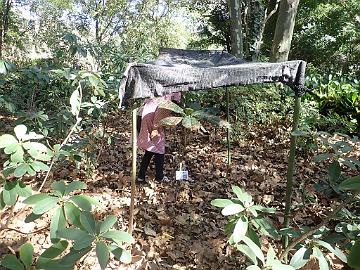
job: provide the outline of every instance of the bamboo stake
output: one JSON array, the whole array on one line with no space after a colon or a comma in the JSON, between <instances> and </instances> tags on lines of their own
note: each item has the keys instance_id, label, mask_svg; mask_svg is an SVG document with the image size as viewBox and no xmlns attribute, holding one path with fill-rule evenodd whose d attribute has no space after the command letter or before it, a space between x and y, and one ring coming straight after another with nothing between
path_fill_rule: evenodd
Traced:
<instances>
[{"instance_id":1,"label":"bamboo stake","mask_svg":"<svg viewBox=\"0 0 360 270\"><path fill-rule=\"evenodd\" d=\"M289 227L290 221L291 201L293 190L293 180L295 164L296 152L296 140L297 136L293 134L298 128L300 115L301 100L300 96L295 95L294 102L293 124L290 145L290 149L288 165L287 174L286 196L285 201L284 224L283 223L284 228ZM289 240L288 236L283 236L283 247L285 248L288 246Z\"/></svg>"},{"instance_id":2,"label":"bamboo stake","mask_svg":"<svg viewBox=\"0 0 360 270\"><path fill-rule=\"evenodd\" d=\"M230 149L231 145L230 138L230 128L227 128L227 159L228 171L230 170L231 162L231 153ZM229 91L227 86L226 89L226 93L227 103L226 101L227 107L227 121L229 124L230 119L229 106L229 102L230 96Z\"/></svg>"},{"instance_id":3,"label":"bamboo stake","mask_svg":"<svg viewBox=\"0 0 360 270\"><path fill-rule=\"evenodd\" d=\"M137 121L137 109L132 110L132 167L131 188L131 199L130 206L129 227L129 232L131 235L133 230L134 216L134 208L136 189L136 174L137 168L136 164L137 156L137 129L136 125Z\"/></svg>"}]
</instances>

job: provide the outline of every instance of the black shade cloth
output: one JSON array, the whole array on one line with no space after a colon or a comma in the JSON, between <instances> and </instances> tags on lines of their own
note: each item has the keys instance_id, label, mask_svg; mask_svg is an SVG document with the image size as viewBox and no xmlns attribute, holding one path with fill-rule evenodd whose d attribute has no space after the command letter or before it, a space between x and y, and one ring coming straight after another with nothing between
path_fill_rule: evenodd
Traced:
<instances>
[{"instance_id":1,"label":"black shade cloth","mask_svg":"<svg viewBox=\"0 0 360 270\"><path fill-rule=\"evenodd\" d=\"M119 87L119 96L121 101L131 98L145 98L164 95L175 92L201 90L234 85L243 85L263 83L270 83L281 82L290 86L295 92L298 95L305 90L304 83L306 62L299 60L276 63L254 62L248 62L237 58L226 52L213 50L189 50L169 49L161 49L157 60L141 64L131 64L127 67Z\"/></svg>"}]
</instances>

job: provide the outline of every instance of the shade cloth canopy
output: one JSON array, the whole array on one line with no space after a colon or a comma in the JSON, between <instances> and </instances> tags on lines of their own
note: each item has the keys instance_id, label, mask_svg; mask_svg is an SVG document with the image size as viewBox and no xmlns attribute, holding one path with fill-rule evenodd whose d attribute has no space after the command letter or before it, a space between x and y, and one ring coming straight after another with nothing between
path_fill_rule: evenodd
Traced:
<instances>
[{"instance_id":1,"label":"shade cloth canopy","mask_svg":"<svg viewBox=\"0 0 360 270\"><path fill-rule=\"evenodd\" d=\"M201 90L234 85L245 85L261 83L270 83L281 82L288 85L294 90L296 95L298 95L307 90L304 86L306 61L298 60L275 63L255 62L247 62L223 51L213 50L186 50L166 48L160 50L158 58L154 61L141 64L129 64L125 72L119 87L119 96L121 101L131 98L148 98L156 96L162 96L166 94L177 92Z\"/></svg>"}]
</instances>

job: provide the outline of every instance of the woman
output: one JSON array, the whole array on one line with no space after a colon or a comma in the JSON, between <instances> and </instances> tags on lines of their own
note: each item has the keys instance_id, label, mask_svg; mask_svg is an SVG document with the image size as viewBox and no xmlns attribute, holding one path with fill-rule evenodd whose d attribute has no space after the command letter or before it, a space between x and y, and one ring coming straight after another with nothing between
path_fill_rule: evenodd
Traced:
<instances>
[{"instance_id":1,"label":"woman","mask_svg":"<svg viewBox=\"0 0 360 270\"><path fill-rule=\"evenodd\" d=\"M164 128L158 123L163 119L171 115L171 111L163 108L159 108L159 104L165 100L175 100L179 102L181 97L181 93L172 93L174 94L169 94L162 97L158 97L146 100L141 113L141 119L140 130L137 142L138 147L146 151L142 159L138 175L138 182L145 182L145 177L148 166L153 156L155 160L155 180L159 182L169 182L169 179L163 173L165 150L165 137Z\"/></svg>"}]
</instances>

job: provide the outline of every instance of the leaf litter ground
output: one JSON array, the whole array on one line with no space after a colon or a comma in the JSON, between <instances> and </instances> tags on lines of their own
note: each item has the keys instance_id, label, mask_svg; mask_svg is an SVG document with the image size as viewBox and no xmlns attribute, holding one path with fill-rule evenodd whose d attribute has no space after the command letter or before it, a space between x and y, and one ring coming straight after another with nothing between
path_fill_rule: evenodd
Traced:
<instances>
[{"instance_id":1,"label":"leaf litter ground","mask_svg":"<svg viewBox=\"0 0 360 270\"><path fill-rule=\"evenodd\" d=\"M239 253L228 245L223 230L226 221L219 210L210 205L210 201L216 198L227 198L231 195L231 185L238 185L252 195L257 203L277 208L278 213L271 218L278 227L283 221L284 200L289 139L289 130L280 124L263 127L248 127L246 140L232 146L232 162L231 169L227 171L227 154L224 140L225 134L219 130L210 135L194 133L189 134L185 160L190 176L189 181L174 181L170 183L156 183L152 182L154 167L148 169L149 183L137 187L134 236L136 241L132 248L133 262L129 265L124 265L113 259L109 262L108 269L239 269L245 268L245 260ZM104 208L97 210L96 215L100 220L110 213L118 217L117 229L127 230L128 223L131 187L130 183L131 165L130 124L122 113L109 121L107 132L115 143L104 148L99 158L99 166L89 174L74 169L71 165L57 169L53 175L53 179L80 180L88 183L87 193L103 202ZM312 156L299 155L297 159L293 199L294 203L293 223L309 226L318 224L330 209L334 199L325 197L315 191L314 184L326 175L325 168L314 162ZM48 232L45 230L36 234L22 235L10 230L4 235L0 245L1 255L17 250L22 243L29 241L33 243L37 254L50 245ZM167 131L167 150L165 162L165 175L174 180L175 172L179 168L180 156L180 131L173 128ZM35 223L25 224L23 220L30 210L20 210L22 206L18 205L14 212L16 217L9 226L24 231L33 231L45 227L48 220L41 220ZM100 269L93 252L79 263L78 269ZM341 269L341 265L335 260L332 269ZM4 212L1 217L3 223L10 217ZM42 181L40 179L28 179L35 184ZM137 159L141 161L141 150ZM312 264L311 269L316 269Z\"/></svg>"}]
</instances>

